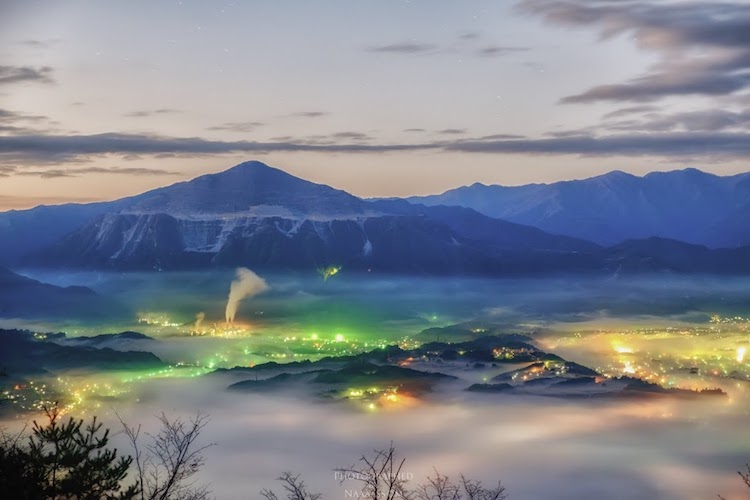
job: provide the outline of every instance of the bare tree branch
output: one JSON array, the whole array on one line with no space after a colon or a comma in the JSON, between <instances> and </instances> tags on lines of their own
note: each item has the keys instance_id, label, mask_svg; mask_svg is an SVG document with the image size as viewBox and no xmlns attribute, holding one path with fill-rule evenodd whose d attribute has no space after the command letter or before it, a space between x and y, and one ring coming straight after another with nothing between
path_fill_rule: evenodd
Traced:
<instances>
[{"instance_id":1,"label":"bare tree branch","mask_svg":"<svg viewBox=\"0 0 750 500\"><path fill-rule=\"evenodd\" d=\"M205 463L203 452L213 444L198 447L197 440L201 432L208 422L208 416L199 414L187 421L180 418L171 419L163 413L157 417L161 424L160 431L153 435L149 434L151 440L144 449L138 444L142 426L130 427L118 416L123 427L123 431L128 438L134 451L134 461L136 465L137 481L141 491L141 500L207 500L210 492L207 486L196 486L197 479L193 477Z\"/></svg>"},{"instance_id":2,"label":"bare tree branch","mask_svg":"<svg viewBox=\"0 0 750 500\"><path fill-rule=\"evenodd\" d=\"M307 488L303 480L300 479L300 475L289 472L284 472L276 479L281 482L286 493L287 500L319 500L323 495L319 493L311 493ZM273 491L264 489L259 493L268 500L278 500L279 498Z\"/></svg>"},{"instance_id":3,"label":"bare tree branch","mask_svg":"<svg viewBox=\"0 0 750 500\"><path fill-rule=\"evenodd\" d=\"M395 456L395 449L391 441L389 448L384 450L374 450L374 455L371 459L364 455L359 459L360 465L355 464L349 467L333 469L339 475L341 484L348 480L352 480L361 484L361 491L358 498L367 499L378 499L393 500L397 498L409 500L413 496L407 488L408 479L402 473L405 458L398 461Z\"/></svg>"}]
</instances>

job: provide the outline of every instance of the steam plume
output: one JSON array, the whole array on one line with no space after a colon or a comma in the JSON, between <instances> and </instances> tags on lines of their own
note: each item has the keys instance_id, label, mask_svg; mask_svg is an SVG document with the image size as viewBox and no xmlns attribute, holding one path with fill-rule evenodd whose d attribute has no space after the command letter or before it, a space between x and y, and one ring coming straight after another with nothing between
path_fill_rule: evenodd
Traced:
<instances>
[{"instance_id":1,"label":"steam plume","mask_svg":"<svg viewBox=\"0 0 750 500\"><path fill-rule=\"evenodd\" d=\"M245 298L254 296L268 289L267 283L253 272L246 268L237 268L236 273L236 278L231 284L225 314L227 324L234 322L235 317L239 303Z\"/></svg>"},{"instance_id":2,"label":"steam plume","mask_svg":"<svg viewBox=\"0 0 750 500\"><path fill-rule=\"evenodd\" d=\"M195 319L195 324L194 329L195 331L199 331L203 321L204 321L205 317L205 313L204 312L200 312L196 314Z\"/></svg>"}]
</instances>

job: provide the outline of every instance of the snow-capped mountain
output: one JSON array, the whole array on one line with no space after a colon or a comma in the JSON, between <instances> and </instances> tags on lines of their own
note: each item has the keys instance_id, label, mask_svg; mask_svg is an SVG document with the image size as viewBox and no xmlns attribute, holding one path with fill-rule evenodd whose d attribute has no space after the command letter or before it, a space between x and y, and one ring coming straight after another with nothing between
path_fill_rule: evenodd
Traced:
<instances>
[{"instance_id":1,"label":"snow-capped mountain","mask_svg":"<svg viewBox=\"0 0 750 500\"><path fill-rule=\"evenodd\" d=\"M166 213L185 218L210 219L217 216L270 217L298 218L323 220L342 219L374 214L367 202L346 192L324 185L306 181L256 161L249 161L217 174L203 175L192 180L178 183L151 191L130 199L127 207L121 212L136 213Z\"/></svg>"},{"instance_id":2,"label":"snow-capped mountain","mask_svg":"<svg viewBox=\"0 0 750 500\"><path fill-rule=\"evenodd\" d=\"M520 267L530 270L536 266L528 255L537 255L539 261L548 260L539 270L565 262L560 255L598 249L596 245L572 238L547 234L540 230L490 218L469 209L415 206L405 202L369 202L330 187L305 181L258 162L247 162L220 173L203 176L112 203L110 210L97 208L98 213L65 235L31 252L24 262L32 265L135 269L167 269L240 265L288 269L339 264L356 269L433 273L510 271L515 257Z\"/></svg>"},{"instance_id":3,"label":"snow-capped mountain","mask_svg":"<svg viewBox=\"0 0 750 500\"><path fill-rule=\"evenodd\" d=\"M258 269L309 269L340 264L351 270L406 273L512 275L558 272L649 272L660 271L726 273L750 273L750 247L719 251L660 237L632 239L611 247L484 215L473 209L459 206L428 206L402 200L364 200L328 186L308 182L258 162L247 162L227 170L108 203L46 207L0 214L0 241L14 243L0 247L0 264L23 264L28 266L155 270L184 269L243 265ZM688 214L694 218L696 226L723 228L714 222L720 209L712 206L700 213L695 207L709 198L734 215L722 221L734 234L746 226L740 193L747 181L741 176L722 178L692 171L637 177L617 172L592 179L565 184L501 188L515 204L504 213L510 218L532 217L535 223L575 231L614 241L624 234L648 235L665 228L685 234L690 228ZM463 188L473 193L495 188ZM588 206L589 202L601 207L598 211ZM491 195L474 199L492 201Z\"/></svg>"},{"instance_id":4,"label":"snow-capped mountain","mask_svg":"<svg viewBox=\"0 0 750 500\"><path fill-rule=\"evenodd\" d=\"M613 245L628 239L656 237L668 238L715 248L750 245L750 224L746 215L750 213L750 173L721 177L694 169L686 169L669 172L654 172L640 177L617 171L588 179L510 187L506 186L476 184L451 190L439 195L408 198L411 202L429 205L444 205L470 207L488 216L536 227L548 232L586 239L605 245Z\"/></svg>"}]
</instances>

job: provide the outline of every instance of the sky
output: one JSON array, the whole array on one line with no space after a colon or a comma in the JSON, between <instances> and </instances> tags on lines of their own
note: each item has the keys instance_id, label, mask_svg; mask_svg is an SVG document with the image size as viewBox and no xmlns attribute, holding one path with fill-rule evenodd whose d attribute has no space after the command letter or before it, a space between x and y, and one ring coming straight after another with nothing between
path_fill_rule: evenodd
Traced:
<instances>
[{"instance_id":1,"label":"sky","mask_svg":"<svg viewBox=\"0 0 750 500\"><path fill-rule=\"evenodd\" d=\"M692 167L723 175L749 170L750 139L750 1L513 0L399 0L290 2L286 1L101 1L1 0L0 5L0 210L64 202L114 199L230 167L253 158L312 181L328 184L363 197L429 194L476 182L512 185L590 177L617 169L637 174Z\"/></svg>"}]
</instances>

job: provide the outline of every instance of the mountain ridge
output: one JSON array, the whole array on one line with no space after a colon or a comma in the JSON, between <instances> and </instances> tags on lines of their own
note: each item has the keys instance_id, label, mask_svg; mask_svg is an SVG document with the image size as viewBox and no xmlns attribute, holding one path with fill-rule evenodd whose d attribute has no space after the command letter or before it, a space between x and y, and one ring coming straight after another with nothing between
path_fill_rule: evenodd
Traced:
<instances>
[{"instance_id":1,"label":"mountain ridge","mask_svg":"<svg viewBox=\"0 0 750 500\"><path fill-rule=\"evenodd\" d=\"M626 240L655 236L675 239L693 244L701 244L713 248L745 246L750 243L750 225L741 226L741 215L750 209L750 173L720 176L692 168L663 172L651 172L641 177L617 170L586 179L562 181L553 183L512 186L474 184L453 189L440 194L407 198L409 202L430 205L461 206L474 209L488 216L535 227L553 234L567 235L592 241L602 245L614 245Z\"/></svg>"},{"instance_id":2,"label":"mountain ridge","mask_svg":"<svg viewBox=\"0 0 750 500\"><path fill-rule=\"evenodd\" d=\"M111 210L104 209L76 229L29 253L22 262L31 266L166 270L241 265L257 268L295 269L345 264L346 268L390 272L451 273L474 273L502 269L513 271L507 262L521 259L526 270L534 266L523 253L531 252L547 261L541 268L555 268L554 259L562 254L596 250L597 245L570 237L551 235L538 229L486 217L471 209L415 206L402 200L387 202L367 201L331 187L306 181L259 162L245 162L223 172L205 175L114 202Z\"/></svg>"},{"instance_id":3,"label":"mountain ridge","mask_svg":"<svg viewBox=\"0 0 750 500\"><path fill-rule=\"evenodd\" d=\"M634 218L625 228L638 228L642 233L618 239L616 244L603 245L578 237L539 228L539 221L567 221L571 208L588 209L591 198L618 209L614 214L629 220L633 211L628 202L634 190L647 201L635 207L644 213L663 208L668 216L681 213L682 206L656 196L674 181L674 172L641 177L617 171L585 180L583 187L574 180L561 184L574 190L559 189L560 184L526 186L521 190L486 185L479 190L511 189L512 214L531 214L537 224L522 224L509 219L490 217L470 207L420 204L402 199L365 200L325 185L309 182L254 160L242 163L221 173L209 174L111 202L62 208L48 207L29 216L34 228L17 234L16 246L26 249L19 262L30 267L141 270L163 270L245 266L257 269L297 270L341 265L353 271L438 274L513 275L567 272L671 272L750 273L748 247L719 251L666 235L651 234L654 226ZM702 186L708 184L721 195L727 191L725 178L691 170L678 172L686 182L678 190L681 196L702 200L705 196ZM608 224L609 210L594 210L599 219L578 218L575 224L613 236L616 225ZM731 230L744 229L743 211L750 207L724 195L724 205L736 204L737 217L728 221ZM731 179L740 196L746 188L750 195L750 176L737 175ZM43 231L52 226L59 227L54 237L36 238L33 230ZM0 212L0 237L8 229ZM640 184L645 177L650 178L649 193ZM687 217L683 229L696 225L692 217Z\"/></svg>"}]
</instances>

